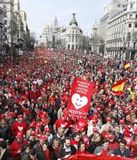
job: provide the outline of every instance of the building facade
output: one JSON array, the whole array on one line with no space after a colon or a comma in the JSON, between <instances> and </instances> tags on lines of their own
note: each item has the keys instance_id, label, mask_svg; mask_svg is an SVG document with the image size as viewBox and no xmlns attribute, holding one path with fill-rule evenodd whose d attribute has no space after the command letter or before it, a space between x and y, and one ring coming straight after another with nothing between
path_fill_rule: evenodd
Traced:
<instances>
[{"instance_id":1,"label":"building facade","mask_svg":"<svg viewBox=\"0 0 137 160\"><path fill-rule=\"evenodd\" d=\"M108 22L107 43L106 48L108 57L115 57L121 59L129 59L133 60L137 59L137 0L129 0L125 8L116 14L112 15Z\"/></svg>"},{"instance_id":2,"label":"building facade","mask_svg":"<svg viewBox=\"0 0 137 160\"><path fill-rule=\"evenodd\" d=\"M4 10L4 19L3 17L2 19L3 14L2 14L3 12L1 12L1 21L3 19L4 25L3 23L4 28L2 32L3 32L5 39L3 41L3 45L5 49L5 53L8 53L8 55L12 55L13 57L12 53L17 53L21 47L21 43L22 45L24 42L24 33L25 33L27 29L23 29L28 27L26 27L27 24L23 20L20 9L20 0L2 0L1 3L1 4L4 8L5 12ZM28 32L27 33L28 35Z\"/></svg>"},{"instance_id":3,"label":"building facade","mask_svg":"<svg viewBox=\"0 0 137 160\"><path fill-rule=\"evenodd\" d=\"M21 46L23 50L27 51L28 49L30 38L30 31L28 27L27 19L27 15L25 11L21 10L20 13L20 36L19 34L20 40L19 38L20 42L19 40L20 44L20 46Z\"/></svg>"},{"instance_id":4,"label":"building facade","mask_svg":"<svg viewBox=\"0 0 137 160\"><path fill-rule=\"evenodd\" d=\"M42 35L40 36L39 45L43 47L59 49L77 50L83 50L85 49L84 45L88 51L90 47L90 42L89 37L83 35L83 33L80 27L79 26L75 16L75 13L73 13L72 18L70 22L68 27L60 27L58 24L57 18L56 17L53 25L46 25L46 26L43 31Z\"/></svg>"},{"instance_id":5,"label":"building facade","mask_svg":"<svg viewBox=\"0 0 137 160\"><path fill-rule=\"evenodd\" d=\"M82 50L83 48L83 39L84 41L83 37L84 38L82 30L81 30L75 17L75 13L73 13L73 16L71 22L70 22L68 27L62 31L61 38L64 43L65 47L64 45L65 49L72 50Z\"/></svg>"},{"instance_id":6,"label":"building facade","mask_svg":"<svg viewBox=\"0 0 137 160\"><path fill-rule=\"evenodd\" d=\"M107 57L113 57L123 59L135 59L136 57L136 20L137 4L136 0L112 0L112 2L104 9L105 13L103 17L102 17L94 28L92 34L92 44L94 51L102 54Z\"/></svg>"},{"instance_id":7,"label":"building facade","mask_svg":"<svg viewBox=\"0 0 137 160\"><path fill-rule=\"evenodd\" d=\"M5 28L6 30L5 25L6 11L6 7L5 6L1 4L0 7L0 55L3 55L5 51L4 47L5 39L6 41L6 37L5 30L6 32Z\"/></svg>"},{"instance_id":8,"label":"building facade","mask_svg":"<svg viewBox=\"0 0 137 160\"><path fill-rule=\"evenodd\" d=\"M59 45L58 45L60 41L60 35L62 30L63 29L59 26L58 21L56 16L53 24L48 24L44 27L43 32L40 37L39 41L39 45L47 48L58 48Z\"/></svg>"}]
</instances>

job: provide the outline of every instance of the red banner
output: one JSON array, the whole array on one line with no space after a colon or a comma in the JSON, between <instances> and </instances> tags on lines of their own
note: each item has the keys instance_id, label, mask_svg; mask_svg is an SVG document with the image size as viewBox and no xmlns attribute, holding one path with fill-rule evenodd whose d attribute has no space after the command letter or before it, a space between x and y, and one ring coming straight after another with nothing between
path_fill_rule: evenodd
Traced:
<instances>
[{"instance_id":1,"label":"red banner","mask_svg":"<svg viewBox=\"0 0 137 160\"><path fill-rule=\"evenodd\" d=\"M87 115L87 113L89 109L90 101L92 93L93 95L94 89L94 84L93 82L89 82L89 81L78 78L76 78L73 83L72 86L71 95L69 99L68 107L67 108L70 114L76 116L83 116Z\"/></svg>"},{"instance_id":2,"label":"red banner","mask_svg":"<svg viewBox=\"0 0 137 160\"><path fill-rule=\"evenodd\" d=\"M134 160L129 158L124 158L117 156L111 156L103 155L99 156L88 154L82 154L80 155L75 155L67 159L68 160Z\"/></svg>"}]
</instances>

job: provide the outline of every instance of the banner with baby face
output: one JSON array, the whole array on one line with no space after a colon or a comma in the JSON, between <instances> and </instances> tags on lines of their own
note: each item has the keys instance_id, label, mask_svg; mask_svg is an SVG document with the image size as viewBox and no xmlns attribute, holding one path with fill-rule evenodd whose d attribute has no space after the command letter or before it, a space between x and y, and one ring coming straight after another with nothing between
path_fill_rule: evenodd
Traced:
<instances>
[{"instance_id":1,"label":"banner with baby face","mask_svg":"<svg viewBox=\"0 0 137 160\"><path fill-rule=\"evenodd\" d=\"M72 85L70 98L69 99L68 106L67 108L69 113L74 116L79 117L86 116L89 109L91 97L93 95L94 91L94 83L89 81L78 78L76 78L73 83Z\"/></svg>"}]
</instances>

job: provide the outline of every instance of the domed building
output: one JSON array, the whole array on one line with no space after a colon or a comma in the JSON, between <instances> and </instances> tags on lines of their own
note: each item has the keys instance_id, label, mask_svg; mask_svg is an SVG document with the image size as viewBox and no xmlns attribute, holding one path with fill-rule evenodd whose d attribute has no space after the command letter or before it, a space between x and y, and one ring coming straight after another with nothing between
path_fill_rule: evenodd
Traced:
<instances>
[{"instance_id":1,"label":"domed building","mask_svg":"<svg viewBox=\"0 0 137 160\"><path fill-rule=\"evenodd\" d=\"M80 51L85 49L84 47L86 46L87 42L88 39L84 36L82 31L78 24L77 19L76 21L75 13L73 13L72 16L72 18L70 22L68 27L61 27L58 25L58 21L56 17L55 20L53 24L49 25L47 25L44 27L42 35L40 37L39 41L39 45L48 48L59 49L76 50L80 50ZM86 40L86 45L85 42L85 38Z\"/></svg>"},{"instance_id":2,"label":"domed building","mask_svg":"<svg viewBox=\"0 0 137 160\"><path fill-rule=\"evenodd\" d=\"M75 17L75 13L73 13L73 16L71 21L70 22L68 27L62 30L61 38L63 43L64 43L64 48L70 50L82 50L83 48L83 36L84 38L83 34L82 30L81 30Z\"/></svg>"}]
</instances>

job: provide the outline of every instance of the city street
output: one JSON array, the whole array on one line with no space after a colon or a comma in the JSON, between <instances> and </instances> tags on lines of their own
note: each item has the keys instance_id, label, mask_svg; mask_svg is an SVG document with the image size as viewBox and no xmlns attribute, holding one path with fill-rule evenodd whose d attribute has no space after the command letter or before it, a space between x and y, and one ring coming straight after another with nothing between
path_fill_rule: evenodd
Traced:
<instances>
[{"instance_id":1,"label":"city street","mask_svg":"<svg viewBox=\"0 0 137 160\"><path fill-rule=\"evenodd\" d=\"M137 42L137 0L96 0L96 2L87 0L87 3L77 0L56 1L42 0L37 1L27 0L0 0L0 46L0 160L137 160Z\"/></svg>"},{"instance_id":2,"label":"city street","mask_svg":"<svg viewBox=\"0 0 137 160\"><path fill-rule=\"evenodd\" d=\"M29 55L21 57L18 64L14 64L12 61L8 60L2 65L0 69L1 102L0 107L1 121L0 134L1 138L0 145L4 145L3 139L9 144L9 148L14 159L19 159L24 156L28 156L34 159L35 155L44 159L56 159L66 155L68 157L72 154L77 153L92 154L96 152L95 148L99 145L103 145L103 142L108 144L109 146L106 151L110 148L112 152L118 147L119 143L125 143L127 140L127 146L130 150L126 149L126 153L127 157L135 156L137 152L136 153L137 138L136 140L137 126L136 116L137 108L137 102L136 98L137 90L137 80L135 75L137 74L134 69L137 65L137 64L132 62L131 67L125 70L125 62L117 61L113 59L104 59L98 55L90 54L78 53L67 51L58 52L46 50L36 49L38 50ZM94 84L94 90L88 112L84 117L77 116L69 113L68 108L68 103L71 95L72 83L76 77L93 82ZM126 77L125 87L120 93L112 91L112 85L121 79L125 79ZM64 151L65 150L60 148L65 141L65 145L70 145L74 152ZM100 137L99 141L95 139L96 135ZM79 143L82 147L77 151ZM55 152L57 148L59 150L59 154ZM102 142L102 138L107 140ZM40 148L36 145L39 145L43 148Z\"/></svg>"}]
</instances>

